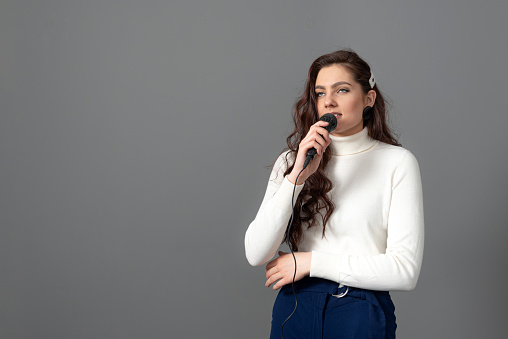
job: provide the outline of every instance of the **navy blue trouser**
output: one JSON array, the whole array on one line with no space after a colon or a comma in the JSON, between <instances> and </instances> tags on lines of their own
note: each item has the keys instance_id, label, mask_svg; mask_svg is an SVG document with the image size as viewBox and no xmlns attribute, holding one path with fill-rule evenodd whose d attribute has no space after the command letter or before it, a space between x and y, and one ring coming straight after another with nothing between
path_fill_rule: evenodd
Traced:
<instances>
[{"instance_id":1,"label":"navy blue trouser","mask_svg":"<svg viewBox=\"0 0 508 339\"><path fill-rule=\"evenodd\" d=\"M283 330L284 339L319 339L323 338L358 339L395 339L396 324L394 312L395 308L388 291L376 291L347 287L338 288L338 283L323 279L306 277L295 283L295 288L298 304L296 312L286 323ZM281 288L274 304L272 316L272 323L270 339L281 339L281 325L293 311L295 304L291 283ZM333 296L347 291L347 295L340 298Z\"/></svg>"}]
</instances>

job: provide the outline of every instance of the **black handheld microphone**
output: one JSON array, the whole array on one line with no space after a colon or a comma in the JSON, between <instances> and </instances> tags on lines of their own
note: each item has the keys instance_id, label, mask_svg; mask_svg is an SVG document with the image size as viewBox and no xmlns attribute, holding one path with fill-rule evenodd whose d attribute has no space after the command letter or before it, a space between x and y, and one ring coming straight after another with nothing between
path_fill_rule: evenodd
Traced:
<instances>
[{"instance_id":1,"label":"black handheld microphone","mask_svg":"<svg viewBox=\"0 0 508 339\"><path fill-rule=\"evenodd\" d=\"M330 133L336 129L337 125L337 120L335 116L331 113L326 113L318 120L323 121L330 123L325 127L324 128ZM303 168L304 169L307 167L311 160L313 160L317 153L316 149L314 147L308 150L305 162Z\"/></svg>"}]
</instances>

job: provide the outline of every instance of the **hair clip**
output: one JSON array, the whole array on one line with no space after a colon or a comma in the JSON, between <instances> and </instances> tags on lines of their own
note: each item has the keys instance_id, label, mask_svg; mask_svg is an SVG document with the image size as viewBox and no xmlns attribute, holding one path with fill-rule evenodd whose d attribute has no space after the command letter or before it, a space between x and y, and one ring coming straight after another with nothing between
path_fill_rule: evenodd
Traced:
<instances>
[{"instance_id":1,"label":"hair clip","mask_svg":"<svg viewBox=\"0 0 508 339\"><path fill-rule=\"evenodd\" d=\"M371 89L373 89L376 83L374 77L373 73L371 71L371 75L369 81L369 82Z\"/></svg>"}]
</instances>

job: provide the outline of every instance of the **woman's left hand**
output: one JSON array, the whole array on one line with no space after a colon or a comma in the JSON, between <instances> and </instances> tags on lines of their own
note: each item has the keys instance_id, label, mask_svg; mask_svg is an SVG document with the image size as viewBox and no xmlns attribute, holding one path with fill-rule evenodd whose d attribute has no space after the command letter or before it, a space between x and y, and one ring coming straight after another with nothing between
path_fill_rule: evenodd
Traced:
<instances>
[{"instance_id":1,"label":"woman's left hand","mask_svg":"<svg viewBox=\"0 0 508 339\"><path fill-rule=\"evenodd\" d=\"M272 287L275 291L283 286L292 282L294 274L294 260L291 254L280 251L278 251L279 257L269 262L265 268L267 281L264 286L268 287L275 282L276 282ZM297 264L297 270L295 278L295 282L310 274L311 258L313 252L294 252Z\"/></svg>"}]
</instances>

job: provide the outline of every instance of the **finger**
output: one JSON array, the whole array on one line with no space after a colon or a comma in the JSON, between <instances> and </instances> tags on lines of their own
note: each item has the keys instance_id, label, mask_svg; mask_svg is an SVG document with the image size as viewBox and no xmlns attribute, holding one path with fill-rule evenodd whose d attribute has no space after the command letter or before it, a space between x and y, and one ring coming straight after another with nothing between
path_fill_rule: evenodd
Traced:
<instances>
[{"instance_id":1,"label":"finger","mask_svg":"<svg viewBox=\"0 0 508 339\"><path fill-rule=\"evenodd\" d=\"M324 145L328 143L331 139L329 135L329 133L326 129L318 127L311 129L302 141L317 140L317 139L322 140L323 140L322 144Z\"/></svg>"},{"instance_id":2,"label":"finger","mask_svg":"<svg viewBox=\"0 0 508 339\"><path fill-rule=\"evenodd\" d=\"M320 135L327 140L331 140L329 136L329 134L328 130L322 127L315 127L314 130Z\"/></svg>"},{"instance_id":3,"label":"finger","mask_svg":"<svg viewBox=\"0 0 508 339\"><path fill-rule=\"evenodd\" d=\"M269 277L265 283L265 287L269 287L270 285L284 277L283 276L280 272L277 272Z\"/></svg>"},{"instance_id":4,"label":"finger","mask_svg":"<svg viewBox=\"0 0 508 339\"><path fill-rule=\"evenodd\" d=\"M329 136L324 136L320 134L315 131L312 131L308 133L308 134L302 141L300 145L301 146L305 145L310 142L317 141L320 145L325 146L328 144Z\"/></svg>"},{"instance_id":5,"label":"finger","mask_svg":"<svg viewBox=\"0 0 508 339\"><path fill-rule=\"evenodd\" d=\"M311 124L311 128L324 129L325 131L328 126L330 124L327 122L322 121L318 121L318 122L312 125Z\"/></svg>"},{"instance_id":6,"label":"finger","mask_svg":"<svg viewBox=\"0 0 508 339\"><path fill-rule=\"evenodd\" d=\"M308 151L309 150L312 148L315 148L317 152L318 155L322 155L326 148L326 143L325 141L321 139L321 141L323 144L320 143L316 140L310 140L305 143L306 144L301 145L301 146L304 151L306 155Z\"/></svg>"},{"instance_id":7,"label":"finger","mask_svg":"<svg viewBox=\"0 0 508 339\"><path fill-rule=\"evenodd\" d=\"M267 279L271 276L279 271L279 269L275 266L268 270L266 270L266 274L265 275Z\"/></svg>"},{"instance_id":8,"label":"finger","mask_svg":"<svg viewBox=\"0 0 508 339\"><path fill-rule=\"evenodd\" d=\"M321 120L319 120L314 124L312 125L315 126L325 127L329 125L329 122Z\"/></svg>"},{"instance_id":9,"label":"finger","mask_svg":"<svg viewBox=\"0 0 508 339\"><path fill-rule=\"evenodd\" d=\"M324 148L325 150L327 146L327 142L323 136L319 134L317 134L314 140L320 145L324 152Z\"/></svg>"},{"instance_id":10,"label":"finger","mask_svg":"<svg viewBox=\"0 0 508 339\"><path fill-rule=\"evenodd\" d=\"M273 290L275 290L279 289L284 286L290 282L283 278L278 281L272 286Z\"/></svg>"}]
</instances>

